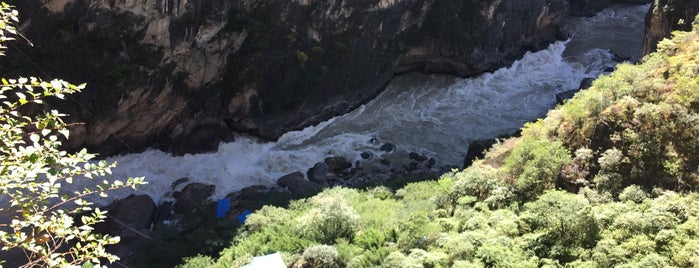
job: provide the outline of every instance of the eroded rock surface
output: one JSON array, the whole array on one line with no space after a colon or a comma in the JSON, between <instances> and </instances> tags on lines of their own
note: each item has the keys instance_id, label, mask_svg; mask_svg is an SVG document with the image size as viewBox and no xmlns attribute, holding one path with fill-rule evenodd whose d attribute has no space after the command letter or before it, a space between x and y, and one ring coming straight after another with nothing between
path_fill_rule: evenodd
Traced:
<instances>
[{"instance_id":1,"label":"eroded rock surface","mask_svg":"<svg viewBox=\"0 0 699 268\"><path fill-rule=\"evenodd\" d=\"M469 76L497 69L511 63L529 50L542 49L556 39L561 21L568 13L568 2L564 0L373 0L359 1L333 0L94 0L17 1L22 17L21 31L35 44L32 48L25 42L16 42L15 47L23 53L7 53L12 56L2 63L6 69L18 74L33 74L46 78L61 77L76 83L88 82L88 89L60 104L63 111L72 115L71 122L85 122L74 126L72 147L84 147L103 154L139 151L150 145L180 153L213 150L218 141L230 139L230 131L245 132L273 140L286 131L300 128L348 111L377 95L395 74L418 71Z\"/></svg>"},{"instance_id":2,"label":"eroded rock surface","mask_svg":"<svg viewBox=\"0 0 699 268\"><path fill-rule=\"evenodd\" d=\"M646 25L644 37L643 52L644 56L656 51L658 42L665 38L670 37L671 32L675 30L688 31L692 29L692 23L697 23L693 21L699 10L699 0L655 0L653 3L646 17Z\"/></svg>"}]
</instances>

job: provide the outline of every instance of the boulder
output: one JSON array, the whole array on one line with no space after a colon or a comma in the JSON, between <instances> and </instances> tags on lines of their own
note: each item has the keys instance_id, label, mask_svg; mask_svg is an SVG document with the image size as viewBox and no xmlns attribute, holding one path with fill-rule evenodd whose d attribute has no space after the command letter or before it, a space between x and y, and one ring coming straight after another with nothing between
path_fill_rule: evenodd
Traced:
<instances>
[{"instance_id":1,"label":"boulder","mask_svg":"<svg viewBox=\"0 0 699 268\"><path fill-rule=\"evenodd\" d=\"M595 78L589 77L587 77L582 79L578 88L579 89L575 89L561 92L555 94L556 102L559 104L563 104L564 101L573 97L574 97L575 94L581 90L587 89L591 87L593 82L594 82Z\"/></svg>"},{"instance_id":2,"label":"boulder","mask_svg":"<svg viewBox=\"0 0 699 268\"><path fill-rule=\"evenodd\" d=\"M579 85L578 90L582 90L587 89L591 87L596 78L592 77L587 77L582 79Z\"/></svg>"},{"instance_id":3,"label":"boulder","mask_svg":"<svg viewBox=\"0 0 699 268\"><path fill-rule=\"evenodd\" d=\"M151 226L156 206L153 200L147 195L132 195L125 198L114 202L105 208L108 212L107 217L104 222L95 227L95 231L121 237L119 244L108 247L108 251L118 256L123 259L131 255L136 248L150 238L150 234L149 230Z\"/></svg>"},{"instance_id":4,"label":"boulder","mask_svg":"<svg viewBox=\"0 0 699 268\"><path fill-rule=\"evenodd\" d=\"M381 150L385 152L390 152L394 151L396 146L394 144L390 143L385 143L380 147L380 151Z\"/></svg>"},{"instance_id":5,"label":"boulder","mask_svg":"<svg viewBox=\"0 0 699 268\"><path fill-rule=\"evenodd\" d=\"M341 157L327 157L329 158L325 158L324 162L329 168L330 169L335 172L339 172L348 169L352 167L352 163L346 160L345 158Z\"/></svg>"},{"instance_id":6,"label":"boulder","mask_svg":"<svg viewBox=\"0 0 699 268\"><path fill-rule=\"evenodd\" d=\"M472 141L469 145L469 147L464 160L462 168L466 168L470 166L473 162L475 160L479 158L483 158L484 152L492 146L497 141L494 139L488 139L486 140L480 140Z\"/></svg>"},{"instance_id":7,"label":"boulder","mask_svg":"<svg viewBox=\"0 0 699 268\"><path fill-rule=\"evenodd\" d=\"M310 168L307 172L308 180L316 183L322 187L328 187L330 181L337 179L337 175L328 167L328 165L323 162L319 162L314 165L314 167Z\"/></svg>"},{"instance_id":8,"label":"boulder","mask_svg":"<svg viewBox=\"0 0 699 268\"><path fill-rule=\"evenodd\" d=\"M624 62L631 60L631 56L627 55L619 54L615 52L612 52L612 60L619 63Z\"/></svg>"},{"instance_id":9,"label":"boulder","mask_svg":"<svg viewBox=\"0 0 699 268\"><path fill-rule=\"evenodd\" d=\"M321 191L321 187L315 183L305 179L303 173L299 172L295 172L282 177L277 180L277 184L288 189L295 197L302 198L313 196Z\"/></svg>"},{"instance_id":10,"label":"boulder","mask_svg":"<svg viewBox=\"0 0 699 268\"><path fill-rule=\"evenodd\" d=\"M173 202L169 201L165 201L167 202L163 202L157 206L155 213L154 211L153 221L154 225L165 224L169 224L174 218Z\"/></svg>"},{"instance_id":11,"label":"boulder","mask_svg":"<svg viewBox=\"0 0 699 268\"><path fill-rule=\"evenodd\" d=\"M555 96L557 104L563 104L565 100L572 98L579 90L577 89L573 89L575 90L570 90L562 92L556 93Z\"/></svg>"},{"instance_id":12,"label":"boulder","mask_svg":"<svg viewBox=\"0 0 699 268\"><path fill-rule=\"evenodd\" d=\"M198 183L190 183L181 191L173 194L173 196L176 200L172 209L177 213L184 215L207 215L212 213L205 208L213 202L210 199L215 190L215 186Z\"/></svg>"},{"instance_id":13,"label":"boulder","mask_svg":"<svg viewBox=\"0 0 699 268\"><path fill-rule=\"evenodd\" d=\"M254 211L265 205L280 206L285 206L292 197L292 193L290 193L292 188L298 191L296 183L293 187L289 187L289 191L275 187L270 187L262 185L255 185L246 187L237 192L228 194L227 197L231 199L231 206L233 213L240 212L247 210ZM294 183L286 179L282 180L283 177L278 180L278 184L281 182L287 185L287 183L292 184ZM297 172L300 175L303 179L303 174Z\"/></svg>"},{"instance_id":14,"label":"boulder","mask_svg":"<svg viewBox=\"0 0 699 268\"><path fill-rule=\"evenodd\" d=\"M415 152L411 152L410 154L409 152L409 158L412 160L416 160L414 161L420 162L425 161L429 159L427 156L422 155Z\"/></svg>"},{"instance_id":15,"label":"boulder","mask_svg":"<svg viewBox=\"0 0 699 268\"><path fill-rule=\"evenodd\" d=\"M436 159L434 158L430 158L427 162L427 167L430 168L436 164Z\"/></svg>"}]
</instances>

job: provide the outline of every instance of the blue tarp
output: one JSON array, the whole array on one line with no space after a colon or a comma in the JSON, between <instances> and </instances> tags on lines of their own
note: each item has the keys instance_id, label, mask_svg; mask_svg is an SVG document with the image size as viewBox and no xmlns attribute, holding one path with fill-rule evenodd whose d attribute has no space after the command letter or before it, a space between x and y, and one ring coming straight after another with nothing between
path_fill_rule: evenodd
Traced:
<instances>
[{"instance_id":1,"label":"blue tarp","mask_svg":"<svg viewBox=\"0 0 699 268\"><path fill-rule=\"evenodd\" d=\"M241 214L237 216L237 218L241 223L245 223L247 216L251 214L252 212L250 210L246 210L241 213Z\"/></svg>"},{"instance_id":2,"label":"blue tarp","mask_svg":"<svg viewBox=\"0 0 699 268\"><path fill-rule=\"evenodd\" d=\"M217 202L216 217L217 218L221 218L226 216L230 209L230 199L228 198L225 198L221 199Z\"/></svg>"}]
</instances>

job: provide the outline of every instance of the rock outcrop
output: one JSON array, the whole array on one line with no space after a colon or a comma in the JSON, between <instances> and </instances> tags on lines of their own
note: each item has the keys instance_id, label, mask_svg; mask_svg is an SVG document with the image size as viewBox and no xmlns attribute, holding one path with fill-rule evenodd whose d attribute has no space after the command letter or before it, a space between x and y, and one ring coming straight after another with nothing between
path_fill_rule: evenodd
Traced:
<instances>
[{"instance_id":1,"label":"rock outcrop","mask_svg":"<svg viewBox=\"0 0 699 268\"><path fill-rule=\"evenodd\" d=\"M651 0L568 0L570 6L569 10L570 10L569 14L572 16L576 16L580 17L584 16L587 17L594 16L598 12L605 8L609 7L612 3L633 4L639 5L642 4L647 4L651 2Z\"/></svg>"},{"instance_id":2,"label":"rock outcrop","mask_svg":"<svg viewBox=\"0 0 699 268\"><path fill-rule=\"evenodd\" d=\"M699 11L699 0L655 0L652 5L646 17L646 26L644 35L643 52L644 56L656 51L658 42L665 38L670 37L671 32L676 30L687 31L692 30L692 23L697 23L693 20Z\"/></svg>"},{"instance_id":3,"label":"rock outcrop","mask_svg":"<svg viewBox=\"0 0 699 268\"><path fill-rule=\"evenodd\" d=\"M23 18L20 30L35 46L19 41L12 46L21 53L9 52L1 66L13 73L45 77L61 77L76 83L88 82L88 89L60 104L62 111L71 114L71 122L85 122L74 126L71 147L84 147L103 154L137 151L154 146L177 153L198 152L216 149L217 142L229 139L231 131L245 132L273 140L288 130L298 129L350 110L375 96L395 74L418 71L469 76L497 69L511 63L529 50L542 49L556 39L561 21L568 13L568 2L564 0L379 0L357 1L335 0L140 0L32 0L16 2Z\"/></svg>"}]
</instances>

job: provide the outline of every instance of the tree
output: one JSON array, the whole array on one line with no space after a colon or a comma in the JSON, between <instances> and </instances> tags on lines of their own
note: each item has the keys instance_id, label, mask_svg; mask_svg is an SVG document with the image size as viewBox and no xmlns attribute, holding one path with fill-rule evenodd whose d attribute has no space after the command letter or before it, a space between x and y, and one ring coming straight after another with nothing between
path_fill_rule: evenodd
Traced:
<instances>
[{"instance_id":1,"label":"tree","mask_svg":"<svg viewBox=\"0 0 699 268\"><path fill-rule=\"evenodd\" d=\"M71 192L65 189L66 185L78 180L85 180L107 175L114 166L102 161L90 161L95 155L87 153L84 149L76 153L69 153L60 149L62 139L69 137L68 126L62 119L65 115L55 110L47 110L42 100L51 96L62 99L64 95L80 91L85 85L77 86L61 80L44 81L34 77L11 79L0 79L0 172L0 243L3 251L22 250L29 261L22 267L67 267L90 263L97 266L104 260L112 262L119 258L106 252L105 246L118 243L119 238L93 232L93 225L106 219L106 212L94 207L92 203L84 198L91 196L105 196L107 191L124 187L132 187L144 183L142 178L131 178L124 182L119 181L95 183L81 190ZM14 39L17 34L14 24L18 22L18 12L11 6L1 1L0 6L0 54L4 53L3 43ZM21 113L30 109L43 111L34 116L26 116Z\"/></svg>"}]
</instances>

